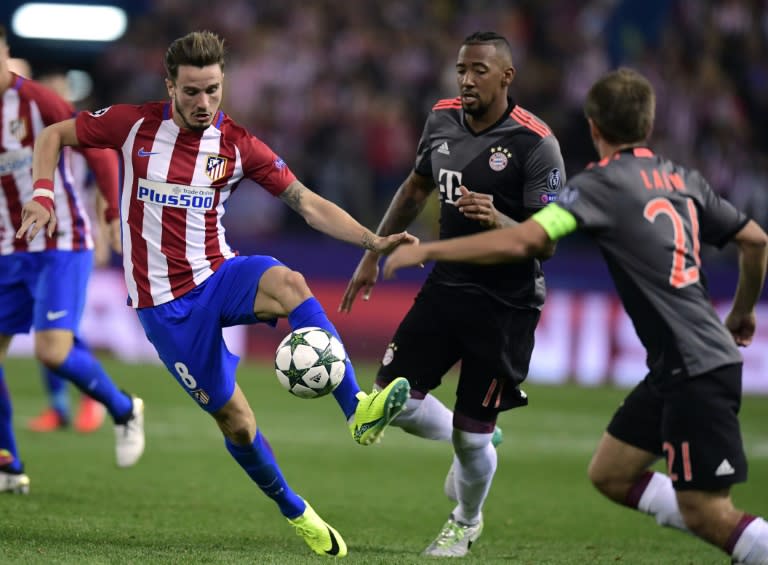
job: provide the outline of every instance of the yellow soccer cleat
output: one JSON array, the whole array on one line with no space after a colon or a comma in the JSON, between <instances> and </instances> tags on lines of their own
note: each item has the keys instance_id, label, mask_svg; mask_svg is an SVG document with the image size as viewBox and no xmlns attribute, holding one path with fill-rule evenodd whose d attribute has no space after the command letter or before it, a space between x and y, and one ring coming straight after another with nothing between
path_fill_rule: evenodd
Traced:
<instances>
[{"instance_id":1,"label":"yellow soccer cleat","mask_svg":"<svg viewBox=\"0 0 768 565\"><path fill-rule=\"evenodd\" d=\"M303 538L312 551L320 555L325 555L335 557L343 557L347 555L347 546L340 534L320 517L305 500L306 507L304 513L300 516L294 519L288 519L288 522L295 528L297 535Z\"/></svg>"},{"instance_id":2,"label":"yellow soccer cleat","mask_svg":"<svg viewBox=\"0 0 768 565\"><path fill-rule=\"evenodd\" d=\"M357 395L359 402L352 421L349 425L354 440L361 445L369 445L377 441L390 423L404 408L409 397L410 385L406 378L398 377L391 382L384 389L367 394L361 391Z\"/></svg>"}]
</instances>

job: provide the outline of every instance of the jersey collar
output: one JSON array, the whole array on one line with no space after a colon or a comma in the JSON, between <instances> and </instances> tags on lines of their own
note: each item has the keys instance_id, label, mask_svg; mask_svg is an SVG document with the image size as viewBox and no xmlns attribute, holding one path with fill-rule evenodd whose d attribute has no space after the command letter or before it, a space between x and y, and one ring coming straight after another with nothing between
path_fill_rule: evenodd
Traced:
<instances>
[{"instance_id":1,"label":"jersey collar","mask_svg":"<svg viewBox=\"0 0 768 565\"><path fill-rule=\"evenodd\" d=\"M461 110L462 122L466 130L474 136L478 137L497 127L508 119L517 104L512 97L507 97L508 105L506 110L496 122L482 130L478 131L473 130L469 125L466 119L466 116L463 109Z\"/></svg>"}]
</instances>

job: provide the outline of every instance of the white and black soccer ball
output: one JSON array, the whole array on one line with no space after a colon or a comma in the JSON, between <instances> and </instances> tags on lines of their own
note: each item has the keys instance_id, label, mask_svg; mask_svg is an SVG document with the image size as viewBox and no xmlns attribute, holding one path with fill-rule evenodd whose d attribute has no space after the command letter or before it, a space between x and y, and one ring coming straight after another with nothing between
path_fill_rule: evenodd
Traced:
<instances>
[{"instance_id":1,"label":"white and black soccer ball","mask_svg":"<svg viewBox=\"0 0 768 565\"><path fill-rule=\"evenodd\" d=\"M340 341L326 330L318 327L305 327L294 330L283 339L276 350L275 367L277 377L282 386L295 395L301 398L316 398L326 395L334 390L344 378L346 353Z\"/></svg>"}]
</instances>

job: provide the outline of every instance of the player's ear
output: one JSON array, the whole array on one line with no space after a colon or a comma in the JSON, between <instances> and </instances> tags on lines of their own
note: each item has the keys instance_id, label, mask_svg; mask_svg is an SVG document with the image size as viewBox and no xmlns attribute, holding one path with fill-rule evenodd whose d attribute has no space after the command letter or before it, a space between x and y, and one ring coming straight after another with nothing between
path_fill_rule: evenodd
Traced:
<instances>
[{"instance_id":1,"label":"player's ear","mask_svg":"<svg viewBox=\"0 0 768 565\"><path fill-rule=\"evenodd\" d=\"M173 98L174 92L174 87L175 87L174 83L171 79L167 78L165 78L165 83L169 97Z\"/></svg>"},{"instance_id":2,"label":"player's ear","mask_svg":"<svg viewBox=\"0 0 768 565\"><path fill-rule=\"evenodd\" d=\"M510 86L514 79L516 72L515 66L508 66L504 71L502 78L502 86L506 88Z\"/></svg>"},{"instance_id":3,"label":"player's ear","mask_svg":"<svg viewBox=\"0 0 768 565\"><path fill-rule=\"evenodd\" d=\"M587 118L589 125L591 138L595 141L602 139L602 135L598 127L592 118Z\"/></svg>"}]
</instances>

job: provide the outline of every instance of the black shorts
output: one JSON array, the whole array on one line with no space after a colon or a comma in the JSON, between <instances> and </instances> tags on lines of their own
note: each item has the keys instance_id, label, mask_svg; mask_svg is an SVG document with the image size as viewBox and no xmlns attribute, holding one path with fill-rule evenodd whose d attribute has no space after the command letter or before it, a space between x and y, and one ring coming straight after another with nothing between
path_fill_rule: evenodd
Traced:
<instances>
[{"instance_id":1,"label":"black shorts","mask_svg":"<svg viewBox=\"0 0 768 565\"><path fill-rule=\"evenodd\" d=\"M401 323L386 351L376 381L382 384L401 376L408 379L413 391L425 394L439 386L444 375L460 360L461 366L454 411L459 417L463 416L490 425L491 431L499 412L527 404L527 398L518 386L527 376L534 344L534 332L540 316L540 310L508 307L488 296L470 293L461 289L436 285L427 285L419 292L414 304Z\"/></svg>"},{"instance_id":2,"label":"black shorts","mask_svg":"<svg viewBox=\"0 0 768 565\"><path fill-rule=\"evenodd\" d=\"M747 479L747 463L742 441L738 417L741 401L741 363L718 368L708 373L685 379L660 393L648 376L630 393L614 415L607 429L612 436L631 445L666 458L669 475L676 490L714 491L724 489Z\"/></svg>"}]
</instances>

